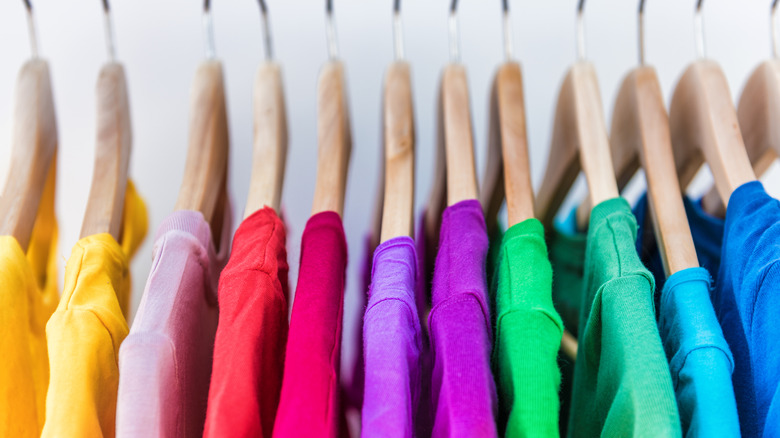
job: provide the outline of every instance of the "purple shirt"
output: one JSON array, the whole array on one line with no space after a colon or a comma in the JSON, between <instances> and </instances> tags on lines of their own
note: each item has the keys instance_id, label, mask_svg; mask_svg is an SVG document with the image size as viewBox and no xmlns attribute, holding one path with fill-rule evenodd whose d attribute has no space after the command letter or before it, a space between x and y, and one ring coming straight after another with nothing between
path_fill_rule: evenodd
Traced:
<instances>
[{"instance_id":1,"label":"purple shirt","mask_svg":"<svg viewBox=\"0 0 780 438\"><path fill-rule=\"evenodd\" d=\"M369 299L364 319L365 394L362 412L362 436L414 437L414 420L419 404L421 373L420 355L422 347L421 331L415 300L416 272L417 262L414 241L408 237L398 237L380 244L374 253Z\"/></svg>"},{"instance_id":2,"label":"purple shirt","mask_svg":"<svg viewBox=\"0 0 780 438\"><path fill-rule=\"evenodd\" d=\"M215 335L218 320L217 289L219 274L227 259L230 236L230 208L226 208L219 254L214 249L210 227L198 211L176 211L161 224L156 237L152 269L148 278L142 299L129 334L122 344L119 354L119 367L120 375L117 406L117 437L160 436L202 436L206 411Z\"/></svg>"},{"instance_id":3,"label":"purple shirt","mask_svg":"<svg viewBox=\"0 0 780 438\"><path fill-rule=\"evenodd\" d=\"M429 316L430 339L432 355L431 397L433 417L433 437L497 436L495 416L497 411L497 398L494 380L490 368L492 338L485 269L488 240L481 204L476 200L465 200L449 207L443 213L439 246L434 274L432 296L432 309Z\"/></svg>"}]
</instances>

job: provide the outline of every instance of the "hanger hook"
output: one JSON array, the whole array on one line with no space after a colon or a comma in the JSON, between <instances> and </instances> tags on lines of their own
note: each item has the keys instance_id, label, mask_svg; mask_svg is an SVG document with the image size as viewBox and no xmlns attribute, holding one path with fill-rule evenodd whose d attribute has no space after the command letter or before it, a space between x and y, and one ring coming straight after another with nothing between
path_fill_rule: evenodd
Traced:
<instances>
[{"instance_id":1,"label":"hanger hook","mask_svg":"<svg viewBox=\"0 0 780 438\"><path fill-rule=\"evenodd\" d=\"M270 23L268 17L268 12L266 4L264 0L258 0L260 9L265 53L265 59L268 61L273 58L272 41L270 26Z\"/></svg>"},{"instance_id":2,"label":"hanger hook","mask_svg":"<svg viewBox=\"0 0 780 438\"><path fill-rule=\"evenodd\" d=\"M210 0L204 0L203 11L203 21L202 19L205 47L205 53L206 59L213 60L216 56L214 35L213 20L211 10L211 4Z\"/></svg>"},{"instance_id":3,"label":"hanger hook","mask_svg":"<svg viewBox=\"0 0 780 438\"><path fill-rule=\"evenodd\" d=\"M696 53L698 58L705 58L705 53L704 32L703 25L702 8L703 0L697 0L694 18L695 37L696 47Z\"/></svg>"},{"instance_id":4,"label":"hanger hook","mask_svg":"<svg viewBox=\"0 0 780 438\"><path fill-rule=\"evenodd\" d=\"M403 32L400 7L401 0L394 0L393 11L393 29L394 51L395 60L400 62L404 57L404 49Z\"/></svg>"},{"instance_id":5,"label":"hanger hook","mask_svg":"<svg viewBox=\"0 0 780 438\"><path fill-rule=\"evenodd\" d=\"M645 0L640 0L639 4L638 13L638 51L639 63L641 66L645 65L645 39L644 12Z\"/></svg>"},{"instance_id":6,"label":"hanger hook","mask_svg":"<svg viewBox=\"0 0 780 438\"><path fill-rule=\"evenodd\" d=\"M577 10L577 54L578 60L582 61L586 58L585 43L584 18L584 8L585 0L579 0Z\"/></svg>"},{"instance_id":7,"label":"hanger hook","mask_svg":"<svg viewBox=\"0 0 780 438\"><path fill-rule=\"evenodd\" d=\"M513 56L513 37L510 17L509 6L509 0L502 0L503 28L503 33L505 56L507 61L511 61Z\"/></svg>"},{"instance_id":8,"label":"hanger hook","mask_svg":"<svg viewBox=\"0 0 780 438\"><path fill-rule=\"evenodd\" d=\"M460 62L460 47L458 23L457 12L457 0L452 0L450 8L449 21L449 33L450 55L450 60L452 63L456 63Z\"/></svg>"},{"instance_id":9,"label":"hanger hook","mask_svg":"<svg viewBox=\"0 0 780 438\"><path fill-rule=\"evenodd\" d=\"M771 7L771 12L770 19L771 23L772 45L773 57L778 59L780 48L780 34L778 33L777 18L777 10L778 0L773 0Z\"/></svg>"},{"instance_id":10,"label":"hanger hook","mask_svg":"<svg viewBox=\"0 0 780 438\"><path fill-rule=\"evenodd\" d=\"M35 21L33 12L33 8L30 0L23 0L26 10L27 14L28 32L29 40L31 48L31 57L36 60L39 56L38 51L37 35Z\"/></svg>"},{"instance_id":11,"label":"hanger hook","mask_svg":"<svg viewBox=\"0 0 780 438\"><path fill-rule=\"evenodd\" d=\"M339 50L335 26L335 21L333 13L333 0L326 0L326 38L329 58L333 60L339 57Z\"/></svg>"},{"instance_id":12,"label":"hanger hook","mask_svg":"<svg viewBox=\"0 0 780 438\"><path fill-rule=\"evenodd\" d=\"M110 11L108 0L102 0L103 9L104 13L104 27L106 39L106 46L108 58L109 62L114 62L116 58L115 42L113 24Z\"/></svg>"}]
</instances>

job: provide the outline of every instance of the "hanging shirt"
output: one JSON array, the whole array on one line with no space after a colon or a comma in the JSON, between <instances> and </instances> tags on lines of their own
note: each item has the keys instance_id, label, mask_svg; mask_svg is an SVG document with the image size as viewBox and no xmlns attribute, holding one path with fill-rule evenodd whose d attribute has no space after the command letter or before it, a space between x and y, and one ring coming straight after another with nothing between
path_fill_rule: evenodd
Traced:
<instances>
[{"instance_id":1,"label":"hanging shirt","mask_svg":"<svg viewBox=\"0 0 780 438\"><path fill-rule=\"evenodd\" d=\"M13 236L0 236L0 351L4 357L0 373L0 438L12 438L39 437L44 421L46 392L49 380L49 365L45 329L46 323L56 307L58 299L57 236L58 232L54 206L55 188L55 166L52 164L40 201L26 255Z\"/></svg>"},{"instance_id":2,"label":"hanging shirt","mask_svg":"<svg viewBox=\"0 0 780 438\"><path fill-rule=\"evenodd\" d=\"M313 215L308 221L302 237L299 276L290 322L280 400L273 433L274 437L336 437L343 433L345 425L340 404L339 378L347 248L341 217L336 212L328 211Z\"/></svg>"},{"instance_id":3,"label":"hanging shirt","mask_svg":"<svg viewBox=\"0 0 780 438\"><path fill-rule=\"evenodd\" d=\"M126 317L128 311L131 287L130 282L129 261L145 236L147 228L146 207L129 180L125 197L121 245L108 233L96 234L80 239L73 248L65 269L65 283L58 307L47 323L46 330L50 364L50 382L46 399L46 418L41 437L113 437L115 433L118 383L119 379L118 360L120 345L129 332Z\"/></svg>"},{"instance_id":4,"label":"hanging shirt","mask_svg":"<svg viewBox=\"0 0 780 438\"><path fill-rule=\"evenodd\" d=\"M542 436L559 436L558 426L560 373L556 362L563 331L563 324L552 303L552 271L548 259L542 224L536 219L529 219L510 227L504 236L498 258L494 282L496 301L496 337L493 352L493 361L499 398L499 435L509 437Z\"/></svg>"},{"instance_id":5,"label":"hanging shirt","mask_svg":"<svg viewBox=\"0 0 780 438\"><path fill-rule=\"evenodd\" d=\"M754 181L742 185L733 192L728 203L719 282L714 301L721 303L733 301L738 311L723 315L725 305L720 308L724 331L734 328L734 321L740 320L744 333L747 349L732 349L735 357L745 358L752 371L755 407L755 432L766 437L780 436L780 325L776 324L780 309L780 201L774 199L767 194L759 181ZM725 326L723 319L731 323Z\"/></svg>"},{"instance_id":6,"label":"hanging shirt","mask_svg":"<svg viewBox=\"0 0 780 438\"><path fill-rule=\"evenodd\" d=\"M119 356L119 370L120 374L117 405L117 436L122 437L183 437L202 436L205 417L218 312L217 301L217 284L219 274L227 259L231 224L230 209L228 205L222 225L219 251L215 251L210 225L198 211L176 211L163 221L157 231L152 266L141 301L128 336L121 345Z\"/></svg>"},{"instance_id":7,"label":"hanging shirt","mask_svg":"<svg viewBox=\"0 0 780 438\"><path fill-rule=\"evenodd\" d=\"M378 246L374 254L368 305L364 316L365 392L362 413L362 437L414 437L414 421L419 405L422 372L420 358L422 346L421 329L415 301L415 296L417 261L414 241L408 237L398 237L389 240Z\"/></svg>"},{"instance_id":8,"label":"hanging shirt","mask_svg":"<svg viewBox=\"0 0 780 438\"><path fill-rule=\"evenodd\" d=\"M739 422L731 379L733 367L733 358L714 313L709 296L711 287L709 274L703 267L682 270L669 277L661 293L659 329L668 359L678 405L683 433L689 437L740 437Z\"/></svg>"},{"instance_id":9,"label":"hanging shirt","mask_svg":"<svg viewBox=\"0 0 780 438\"><path fill-rule=\"evenodd\" d=\"M497 400L494 382L490 367L492 337L485 269L488 242L482 208L477 200L467 200L448 207L443 214L432 291L432 309L429 316L430 338L432 356L431 398L433 417L433 437L497 436L495 415L497 410Z\"/></svg>"},{"instance_id":10,"label":"hanging shirt","mask_svg":"<svg viewBox=\"0 0 780 438\"><path fill-rule=\"evenodd\" d=\"M284 364L284 352L288 330L288 270L285 225L272 208L265 207L252 214L242 222L235 234L229 262L222 272L218 285L219 319L214 350L213 372L208 393L208 408L204 436L209 437L244 436L271 437L279 400Z\"/></svg>"},{"instance_id":11,"label":"hanging shirt","mask_svg":"<svg viewBox=\"0 0 780 438\"><path fill-rule=\"evenodd\" d=\"M599 203L592 209L587 241L583 305L580 320L578 353L575 368L574 387L568 431L570 437L619 436L676 437L681 436L680 422L670 373L654 316L653 299L654 281L652 276L643 266L635 250L636 222L626 201L620 197Z\"/></svg>"}]
</instances>

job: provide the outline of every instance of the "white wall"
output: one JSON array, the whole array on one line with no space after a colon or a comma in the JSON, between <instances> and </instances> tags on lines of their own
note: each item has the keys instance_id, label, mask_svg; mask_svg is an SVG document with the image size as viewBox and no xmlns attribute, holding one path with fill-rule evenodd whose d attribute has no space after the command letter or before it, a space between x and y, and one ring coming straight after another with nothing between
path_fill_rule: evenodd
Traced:
<instances>
[{"instance_id":1,"label":"white wall","mask_svg":"<svg viewBox=\"0 0 780 438\"><path fill-rule=\"evenodd\" d=\"M114 0L113 5L118 58L127 66L135 141L130 172L150 206L150 234L172 210L182 177L187 143L189 90L195 69L204 56L199 0ZM61 227L61 252L63 263L77 240L91 177L95 134L95 84L98 71L105 58L102 12L99 0L34 0L41 54L50 61L59 127L58 211ZM354 327L364 233L368 228L375 189L379 149L380 94L384 68L392 59L391 0L335 0L335 10L341 54L347 66L354 144L348 187L345 218L350 257L345 325L345 364L351 359ZM291 225L288 243L292 286L296 280L300 238L311 207L317 153L315 85L319 67L326 59L323 0L269 0L276 56L283 66L290 126L290 149L283 201ZM523 62L533 178L538 186L544 170L555 100L560 80L575 57L575 0L511 1L516 56ZM217 52L225 66L231 142L230 186L238 218L242 214L249 181L252 134L251 98L253 78L262 54L259 13L255 0L217 0L213 2ZM417 206L422 206L431 182L434 152L434 105L439 73L448 58L447 25L448 0L403 1L406 53L412 66L417 128ZM710 1L704 5L707 54L722 64L736 99L750 71L770 54L769 1ZM608 122L616 90L623 75L637 63L636 0L589 0L586 6L586 52L598 73ZM485 157L487 102L491 76L503 58L500 1L464 0L461 6L462 59L469 71L477 161L481 175ZM677 77L694 56L693 1L651 0L646 7L647 62L656 66L665 95L670 96ZM4 181L10 151L13 90L18 69L30 54L22 0L0 1L0 176ZM133 303L137 306L151 262L151 240L149 236L133 264L134 286ZM778 195L776 169L764 178L770 191ZM707 174L697 186L705 187Z\"/></svg>"}]
</instances>

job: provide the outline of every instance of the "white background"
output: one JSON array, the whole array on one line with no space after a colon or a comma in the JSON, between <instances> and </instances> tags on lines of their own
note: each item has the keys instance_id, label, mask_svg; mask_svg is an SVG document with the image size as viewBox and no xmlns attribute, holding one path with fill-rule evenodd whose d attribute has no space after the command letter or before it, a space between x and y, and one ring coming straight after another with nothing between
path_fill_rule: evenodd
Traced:
<instances>
[{"instance_id":1,"label":"white background","mask_svg":"<svg viewBox=\"0 0 780 438\"><path fill-rule=\"evenodd\" d=\"M188 132L189 90L195 69L204 57L200 0L114 0L113 9L118 59L124 63L129 81L134 141L131 174L149 205L151 235L173 208L183 173ZM34 0L41 55L50 61L59 129L59 152L57 198L63 264L78 237L92 173L95 132L95 83L100 66L106 59L101 3L97 0ZM349 267L346 299L343 365L351 362L359 289L359 269L363 255L363 239L370 223L380 150L380 102L383 71L392 60L391 0L335 0L338 41L347 70L354 142L344 221L349 245ZM310 211L317 164L315 84L319 68L326 58L323 0L268 0L276 55L283 68L289 121L290 145L283 201L290 228L288 247L291 291L295 286L301 234ZM511 1L515 54L523 66L533 182L538 187L546 163L555 100L561 78L575 58L575 0ZM240 219L248 190L252 137L252 83L257 66L263 57L258 5L252 0L214 0L213 7L217 55L224 62L231 140L230 183L235 215ZM417 136L417 206L422 207L431 183L434 152L434 107L440 69L448 61L447 0L407 0L402 4L407 58L412 66ZM769 0L708 0L704 6L706 54L722 64L736 100L751 70L770 55ZM485 154L488 89L496 66L503 61L500 1L463 0L460 9L462 61L468 67L477 161L481 177ZM636 0L589 0L586 5L586 53L599 75L607 122L621 77L637 63ZM665 96L669 99L677 78L694 57L693 0L649 0L646 9L646 60L657 68ZM0 6L0 176L4 182L10 153L13 95L17 71L30 54L22 0L3 0ZM133 310L137 306L151 262L152 239L150 235L133 263ZM777 194L778 175L774 167L764 179L770 192ZM707 173L696 184L700 192L707 184Z\"/></svg>"}]
</instances>

